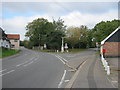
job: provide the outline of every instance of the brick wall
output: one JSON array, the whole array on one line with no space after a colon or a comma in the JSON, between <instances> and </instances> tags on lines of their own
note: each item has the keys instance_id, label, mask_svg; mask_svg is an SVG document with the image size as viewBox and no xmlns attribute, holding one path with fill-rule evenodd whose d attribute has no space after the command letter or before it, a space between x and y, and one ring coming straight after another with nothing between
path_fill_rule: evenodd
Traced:
<instances>
[{"instance_id":1,"label":"brick wall","mask_svg":"<svg viewBox=\"0 0 120 90\"><path fill-rule=\"evenodd\" d=\"M105 42L104 46L103 44L103 49L107 49L106 50L105 56L120 56L120 42Z\"/></svg>"}]
</instances>

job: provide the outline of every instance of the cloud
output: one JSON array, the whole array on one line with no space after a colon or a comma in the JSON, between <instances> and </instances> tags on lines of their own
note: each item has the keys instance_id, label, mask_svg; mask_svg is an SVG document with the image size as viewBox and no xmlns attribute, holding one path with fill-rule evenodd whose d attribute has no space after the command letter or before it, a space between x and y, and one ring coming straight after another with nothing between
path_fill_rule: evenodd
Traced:
<instances>
[{"instance_id":1,"label":"cloud","mask_svg":"<svg viewBox=\"0 0 120 90\"><path fill-rule=\"evenodd\" d=\"M113 9L117 9L118 7L118 3L116 2L48 2L50 3L46 2L4 2L2 6L3 6L3 13L5 17L6 15L6 17L11 15L12 16L14 17L16 15L22 16L31 15L31 16L37 14L45 14L47 11L47 14L54 16L55 14L55 16L62 15L66 13L69 13L76 10L81 12L84 13L103 13L109 10ZM7 14L8 12L9 14L9 15Z\"/></svg>"},{"instance_id":2,"label":"cloud","mask_svg":"<svg viewBox=\"0 0 120 90\"><path fill-rule=\"evenodd\" d=\"M99 0L101 1L97 0L0 0L3 2L56 2L54 1L59 2L101 2L99 1L104 2L119 2L119 0Z\"/></svg>"},{"instance_id":3,"label":"cloud","mask_svg":"<svg viewBox=\"0 0 120 90\"><path fill-rule=\"evenodd\" d=\"M24 39L25 31L26 33L25 27L28 23L35 19L42 17L46 19L48 19L48 21L52 21L52 18L57 19L60 17L64 20L66 25L69 26L76 26L85 25L89 27L89 28L93 28L98 22L103 21L109 20L118 19L117 3L111 2L113 3L107 2L109 3L91 2L92 3L86 2L87 3L83 2L59 2L61 3L55 2L31 2L33 3L25 2L4 2L3 4L2 2L3 10L3 16L4 16L3 20L0 19L0 24L2 23L3 24L2 28L7 32L5 33L20 33L21 37L21 41L22 40ZM2 15L1 13L0 15ZM2 22L1 21L3 21L3 23ZM10 17L7 17L8 16Z\"/></svg>"},{"instance_id":4,"label":"cloud","mask_svg":"<svg viewBox=\"0 0 120 90\"><path fill-rule=\"evenodd\" d=\"M51 19L48 15L40 16L42 15L35 15L37 16L27 17L23 17L17 16L13 18L5 19L4 18L2 24L3 22L3 29L4 29L6 33L13 34L20 34L21 41L22 40L24 40L25 36L24 36L26 32L26 29L25 28L28 23L33 21L35 19L43 17L44 18L50 20L48 21L52 21L52 17Z\"/></svg>"},{"instance_id":5,"label":"cloud","mask_svg":"<svg viewBox=\"0 0 120 90\"><path fill-rule=\"evenodd\" d=\"M66 22L64 23L68 26L74 26L87 25L89 29L90 28L93 28L95 25L96 24L100 22L101 21L105 21L110 20L117 19L117 11L109 11L105 13L101 14L84 14L77 11L73 11L75 12L72 12L63 16L60 17ZM48 21L52 21L52 17L47 15L34 15L36 16L26 17L18 17L18 16L13 18L5 19L3 19L3 28L6 32L7 33L15 33L17 34L18 32L21 36L21 40L24 40L25 36L24 36L26 31L25 28L25 26L29 23L27 22L31 22L35 19L42 17L46 19L48 19Z\"/></svg>"},{"instance_id":6,"label":"cloud","mask_svg":"<svg viewBox=\"0 0 120 90\"><path fill-rule=\"evenodd\" d=\"M102 21L107 21L108 20L109 21L114 19L118 19L118 11L109 11L105 13L99 14L84 14L77 11L73 12L72 12L67 15L60 17L64 19L66 25L71 26L76 26L85 25L89 27L89 28L93 28L95 25L96 24Z\"/></svg>"}]
</instances>

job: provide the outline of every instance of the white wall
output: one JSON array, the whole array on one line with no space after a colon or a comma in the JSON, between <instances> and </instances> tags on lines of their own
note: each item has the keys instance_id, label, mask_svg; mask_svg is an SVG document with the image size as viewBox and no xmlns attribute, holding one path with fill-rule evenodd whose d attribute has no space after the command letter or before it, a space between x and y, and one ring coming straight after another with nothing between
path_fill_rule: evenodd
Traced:
<instances>
[{"instance_id":1,"label":"white wall","mask_svg":"<svg viewBox=\"0 0 120 90\"><path fill-rule=\"evenodd\" d=\"M6 48L10 48L10 43L8 41L4 40L1 39L0 42L0 48L2 46Z\"/></svg>"}]
</instances>

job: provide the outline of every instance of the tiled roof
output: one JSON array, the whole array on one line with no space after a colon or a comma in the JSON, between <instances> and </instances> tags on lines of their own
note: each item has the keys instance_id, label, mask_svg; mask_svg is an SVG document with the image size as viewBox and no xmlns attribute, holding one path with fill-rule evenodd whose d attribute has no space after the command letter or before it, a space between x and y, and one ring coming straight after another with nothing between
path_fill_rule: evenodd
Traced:
<instances>
[{"instance_id":1,"label":"tiled roof","mask_svg":"<svg viewBox=\"0 0 120 90\"><path fill-rule=\"evenodd\" d=\"M10 39L20 39L20 35L18 34L7 34L7 38Z\"/></svg>"}]
</instances>

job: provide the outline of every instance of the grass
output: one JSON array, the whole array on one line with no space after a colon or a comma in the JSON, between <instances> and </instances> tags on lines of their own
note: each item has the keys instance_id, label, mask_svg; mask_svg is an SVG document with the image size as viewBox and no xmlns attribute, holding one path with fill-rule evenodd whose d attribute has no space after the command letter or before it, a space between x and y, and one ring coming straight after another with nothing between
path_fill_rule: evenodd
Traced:
<instances>
[{"instance_id":1,"label":"grass","mask_svg":"<svg viewBox=\"0 0 120 90\"><path fill-rule=\"evenodd\" d=\"M99 50L98 52L96 52L97 55L101 55L100 54Z\"/></svg>"},{"instance_id":2,"label":"grass","mask_svg":"<svg viewBox=\"0 0 120 90\"><path fill-rule=\"evenodd\" d=\"M20 52L20 50L16 50L4 48L0 48L0 58L4 58L5 57L14 55Z\"/></svg>"},{"instance_id":3,"label":"grass","mask_svg":"<svg viewBox=\"0 0 120 90\"><path fill-rule=\"evenodd\" d=\"M78 53L82 51L85 51L87 49L69 49L68 51L70 52L63 52L66 53ZM57 53L57 52L54 51L56 50L47 49L45 50L34 50L37 51L44 52ZM59 53L63 53L59 51L58 53Z\"/></svg>"}]
</instances>

